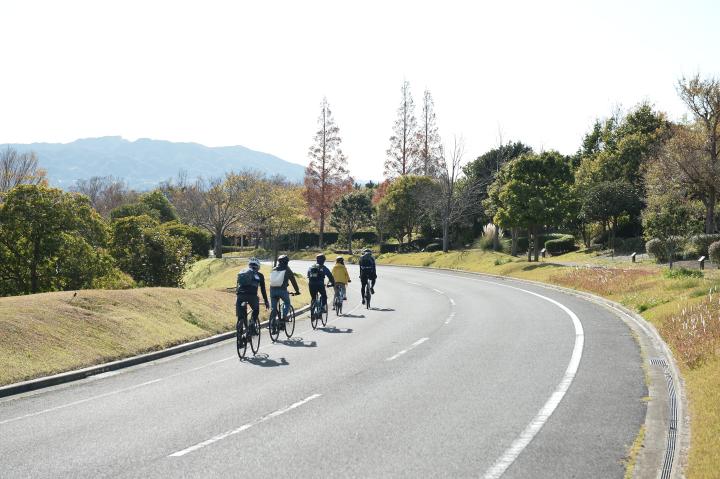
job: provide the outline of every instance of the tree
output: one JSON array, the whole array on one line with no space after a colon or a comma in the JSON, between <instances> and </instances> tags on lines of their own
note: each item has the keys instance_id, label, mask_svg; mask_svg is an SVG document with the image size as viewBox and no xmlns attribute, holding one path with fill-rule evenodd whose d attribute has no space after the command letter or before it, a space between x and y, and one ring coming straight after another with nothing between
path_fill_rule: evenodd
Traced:
<instances>
[{"instance_id":1,"label":"tree","mask_svg":"<svg viewBox=\"0 0 720 479\"><path fill-rule=\"evenodd\" d=\"M325 222L334 202L344 193L352 188L353 180L349 177L347 167L347 160L340 147L341 141L339 129L334 120L326 98L321 102L321 113L318 119L318 130L314 137L313 144L309 150L310 163L306 169L304 181L305 188L305 197L309 210L309 215L319 223L319 247L323 248L324 238Z\"/></svg>"},{"instance_id":2,"label":"tree","mask_svg":"<svg viewBox=\"0 0 720 479\"><path fill-rule=\"evenodd\" d=\"M528 261L532 261L532 252L536 261L539 257L539 238L540 228L547 225L555 225L563 220L571 200L571 191L572 173L569 160L557 152L550 151L539 154L525 154L509 163L502 169L491 190L491 205L495 212L494 222L504 228L513 227L527 228L529 237L532 241L532 248L528 248Z\"/></svg>"},{"instance_id":3,"label":"tree","mask_svg":"<svg viewBox=\"0 0 720 479\"><path fill-rule=\"evenodd\" d=\"M136 202L125 204L111 211L110 216L113 221L124 217L146 215L156 218L159 222L163 223L173 221L177 221L179 217L174 207L161 190L154 190L154 191L140 195Z\"/></svg>"},{"instance_id":4,"label":"tree","mask_svg":"<svg viewBox=\"0 0 720 479\"><path fill-rule=\"evenodd\" d=\"M191 245L191 252L194 256L207 257L212 240L212 236L207 230L194 226L184 224L178 221L169 221L160 225L160 229L166 232L173 237L178 237L187 239Z\"/></svg>"},{"instance_id":5,"label":"tree","mask_svg":"<svg viewBox=\"0 0 720 479\"><path fill-rule=\"evenodd\" d=\"M444 156L443 148L436 123L436 118L433 99L429 91L425 90L423 98L422 111L418 133L418 143L419 147L418 158L419 174L431 177L438 177L441 171L442 167L441 163Z\"/></svg>"},{"instance_id":6,"label":"tree","mask_svg":"<svg viewBox=\"0 0 720 479\"><path fill-rule=\"evenodd\" d=\"M341 197L335 204L331 212L330 220L330 224L340 232L348 241L348 249L352 254L352 241L354 233L359 229L369 225L371 221L373 212L371 201L369 196L366 192L360 191L353 191Z\"/></svg>"},{"instance_id":7,"label":"tree","mask_svg":"<svg viewBox=\"0 0 720 479\"><path fill-rule=\"evenodd\" d=\"M380 204L387 214L387 227L395 236L402 245L406 237L410 242L413 233L427 218L425 214L426 210L427 198L431 196L436 185L430 178L413 175L407 175L398 178L390 184L385 195Z\"/></svg>"},{"instance_id":8,"label":"tree","mask_svg":"<svg viewBox=\"0 0 720 479\"><path fill-rule=\"evenodd\" d=\"M414 111L414 102L412 98L408 81L404 81L401 91L402 96L397 118L393 127L393 134L390 138L390 146L387 152L387 158L385 162L385 177L390 178L419 173L418 156L418 141L417 121Z\"/></svg>"},{"instance_id":9,"label":"tree","mask_svg":"<svg viewBox=\"0 0 720 479\"><path fill-rule=\"evenodd\" d=\"M625 180L603 181L593 185L583 191L581 211L582 216L585 220L601 222L604 227L610 226L610 248L614 250L614 241L620 216L636 213L640 210L641 203L634 186Z\"/></svg>"},{"instance_id":10,"label":"tree","mask_svg":"<svg viewBox=\"0 0 720 479\"><path fill-rule=\"evenodd\" d=\"M0 293L6 295L11 294L27 294L56 290L90 288L94 280L110 272L112 268L112 262L105 250L108 238L106 226L91 206L87 197L39 185L21 185L11 189L0 209Z\"/></svg>"},{"instance_id":11,"label":"tree","mask_svg":"<svg viewBox=\"0 0 720 479\"><path fill-rule=\"evenodd\" d=\"M701 79L698 74L689 79L683 78L678 82L678 92L680 97L690 110L695 118L696 126L690 126L686 131L687 135L679 136L677 140L671 147L685 151L687 162L680 156L670 153L687 178L694 184L694 194L702 201L706 208L705 232L712 235L716 230L715 210L720 191L720 80L715 78Z\"/></svg>"},{"instance_id":12,"label":"tree","mask_svg":"<svg viewBox=\"0 0 720 479\"><path fill-rule=\"evenodd\" d=\"M127 184L123 181L110 176L101 177L97 176L87 179L78 179L71 190L88 196L93 207L104 218L109 218L112 211L122 206L136 201L138 194L129 190Z\"/></svg>"},{"instance_id":13,"label":"tree","mask_svg":"<svg viewBox=\"0 0 720 479\"><path fill-rule=\"evenodd\" d=\"M22 184L29 184L34 185L43 184L47 184L46 177L46 172L38 167L38 159L34 152L24 153L19 153L14 149L8 146L0 152L0 201L2 201L5 194L15 187Z\"/></svg>"}]
</instances>

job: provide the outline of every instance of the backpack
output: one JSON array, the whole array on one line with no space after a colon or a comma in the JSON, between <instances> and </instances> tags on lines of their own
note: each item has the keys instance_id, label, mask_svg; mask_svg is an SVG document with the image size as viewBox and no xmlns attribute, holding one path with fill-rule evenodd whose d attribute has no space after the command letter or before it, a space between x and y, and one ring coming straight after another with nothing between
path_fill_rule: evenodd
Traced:
<instances>
[{"instance_id":1,"label":"backpack","mask_svg":"<svg viewBox=\"0 0 720 479\"><path fill-rule=\"evenodd\" d=\"M308 276L309 280L313 280L318 281L316 280L321 279L321 274L322 272L321 267L319 264L315 264L310 267L310 268L308 272Z\"/></svg>"},{"instance_id":2,"label":"backpack","mask_svg":"<svg viewBox=\"0 0 720 479\"><path fill-rule=\"evenodd\" d=\"M252 269L248 268L239 273L237 279L237 286L240 288L252 286L255 280L255 273Z\"/></svg>"},{"instance_id":3,"label":"backpack","mask_svg":"<svg viewBox=\"0 0 720 479\"><path fill-rule=\"evenodd\" d=\"M362 270L370 270L374 269L375 265L374 260L370 255L364 255L360 258L359 263L361 271Z\"/></svg>"},{"instance_id":4,"label":"backpack","mask_svg":"<svg viewBox=\"0 0 720 479\"><path fill-rule=\"evenodd\" d=\"M282 287L285 279L286 274L286 270L275 270L275 269L271 271L270 278L270 287Z\"/></svg>"}]
</instances>

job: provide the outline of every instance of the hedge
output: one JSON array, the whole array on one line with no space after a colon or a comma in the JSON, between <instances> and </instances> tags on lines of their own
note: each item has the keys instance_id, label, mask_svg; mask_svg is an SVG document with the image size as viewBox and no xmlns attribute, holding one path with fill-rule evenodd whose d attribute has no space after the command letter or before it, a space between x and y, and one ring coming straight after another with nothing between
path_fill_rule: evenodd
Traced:
<instances>
[{"instance_id":1,"label":"hedge","mask_svg":"<svg viewBox=\"0 0 720 479\"><path fill-rule=\"evenodd\" d=\"M559 255L567 253L576 250L575 240L574 236L570 235L563 235L563 237L555 239L550 239L545 242L544 246L547 251L552 255Z\"/></svg>"},{"instance_id":2,"label":"hedge","mask_svg":"<svg viewBox=\"0 0 720 479\"><path fill-rule=\"evenodd\" d=\"M399 244L390 244L386 243L380 245L380 252L381 254L386 253L394 253L398 251L399 249Z\"/></svg>"},{"instance_id":3,"label":"hedge","mask_svg":"<svg viewBox=\"0 0 720 479\"><path fill-rule=\"evenodd\" d=\"M667 252L665 242L657 238L653 238L647 242L645 246L647 253L655 258L656 262L661 263L667 261Z\"/></svg>"},{"instance_id":4,"label":"hedge","mask_svg":"<svg viewBox=\"0 0 720 479\"><path fill-rule=\"evenodd\" d=\"M539 240L541 245L545 245L546 242L550 240L562 239L566 237L571 235L562 234L558 233L552 233L554 234L540 235ZM527 251L529 242L527 237L519 237L517 245L519 252Z\"/></svg>"},{"instance_id":5,"label":"hedge","mask_svg":"<svg viewBox=\"0 0 720 479\"><path fill-rule=\"evenodd\" d=\"M720 241L716 241L709 246L709 255L711 262L719 266L720 266Z\"/></svg>"},{"instance_id":6,"label":"hedge","mask_svg":"<svg viewBox=\"0 0 720 479\"><path fill-rule=\"evenodd\" d=\"M696 257L705 256L709 256L709 248L711 244L720 241L720 234L699 234L692 236L689 240L688 249L691 254Z\"/></svg>"}]
</instances>

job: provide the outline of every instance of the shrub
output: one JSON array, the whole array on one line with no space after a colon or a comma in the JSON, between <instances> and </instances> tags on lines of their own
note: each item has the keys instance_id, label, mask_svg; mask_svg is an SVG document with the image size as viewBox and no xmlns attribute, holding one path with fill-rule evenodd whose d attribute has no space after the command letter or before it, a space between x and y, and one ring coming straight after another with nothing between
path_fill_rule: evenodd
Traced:
<instances>
[{"instance_id":1,"label":"shrub","mask_svg":"<svg viewBox=\"0 0 720 479\"><path fill-rule=\"evenodd\" d=\"M681 267L677 269L668 269L663 272L663 276L668 279L689 278L703 278L703 272L699 270L693 270Z\"/></svg>"},{"instance_id":2,"label":"shrub","mask_svg":"<svg viewBox=\"0 0 720 479\"><path fill-rule=\"evenodd\" d=\"M552 255L559 255L573 251L576 249L574 236L570 235L563 235L563 238L552 239L545 241L545 247L547 251Z\"/></svg>"},{"instance_id":3,"label":"shrub","mask_svg":"<svg viewBox=\"0 0 720 479\"><path fill-rule=\"evenodd\" d=\"M160 227L172 236L186 238L191 244L191 251L194 256L207 257L208 253L211 248L212 235L207 231L197 227L184 224L177 221L172 221L161 224ZM223 253L226 247L224 245Z\"/></svg>"},{"instance_id":4,"label":"shrub","mask_svg":"<svg viewBox=\"0 0 720 479\"><path fill-rule=\"evenodd\" d=\"M709 247L709 255L711 262L719 266L720 266L720 241L719 241L712 243Z\"/></svg>"},{"instance_id":5,"label":"shrub","mask_svg":"<svg viewBox=\"0 0 720 479\"><path fill-rule=\"evenodd\" d=\"M397 252L399 248L399 244L391 244L385 243L380 245L380 252L381 254L388 253L393 253Z\"/></svg>"},{"instance_id":6,"label":"shrub","mask_svg":"<svg viewBox=\"0 0 720 479\"><path fill-rule=\"evenodd\" d=\"M93 279L92 288L95 289L115 290L130 289L136 287L135 282L131 276L123 272L117 268L112 268L108 273L101 277Z\"/></svg>"},{"instance_id":7,"label":"shrub","mask_svg":"<svg viewBox=\"0 0 720 479\"><path fill-rule=\"evenodd\" d=\"M665 242L657 238L653 238L647 242L645 246L647 253L655 258L656 262L661 263L667 261L667 252Z\"/></svg>"},{"instance_id":8,"label":"shrub","mask_svg":"<svg viewBox=\"0 0 720 479\"><path fill-rule=\"evenodd\" d=\"M442 245L439 243L430 243L425 247L424 251L429 252L433 252L442 250Z\"/></svg>"},{"instance_id":9,"label":"shrub","mask_svg":"<svg viewBox=\"0 0 720 479\"><path fill-rule=\"evenodd\" d=\"M488 251L493 249L493 240L492 236L489 237L485 235L481 236L474 242L473 247L478 248L482 250Z\"/></svg>"},{"instance_id":10,"label":"shrub","mask_svg":"<svg viewBox=\"0 0 720 479\"><path fill-rule=\"evenodd\" d=\"M688 251L692 254L694 258L698 258L701 256L709 256L709 248L711 244L720 241L720 234L698 234L691 237L688 242L689 246Z\"/></svg>"},{"instance_id":11,"label":"shrub","mask_svg":"<svg viewBox=\"0 0 720 479\"><path fill-rule=\"evenodd\" d=\"M635 252L639 254L645 252L645 243L642 237L633 237L631 238L626 238L621 241L619 238L616 238L615 250L622 252L631 253Z\"/></svg>"},{"instance_id":12,"label":"shrub","mask_svg":"<svg viewBox=\"0 0 720 479\"><path fill-rule=\"evenodd\" d=\"M543 235L539 235L539 240L541 245L544 245L547 241L557 239L562 239L566 237L571 235L562 234L558 233L552 233L554 234ZM527 251L528 247L528 237L518 237L518 251Z\"/></svg>"}]
</instances>

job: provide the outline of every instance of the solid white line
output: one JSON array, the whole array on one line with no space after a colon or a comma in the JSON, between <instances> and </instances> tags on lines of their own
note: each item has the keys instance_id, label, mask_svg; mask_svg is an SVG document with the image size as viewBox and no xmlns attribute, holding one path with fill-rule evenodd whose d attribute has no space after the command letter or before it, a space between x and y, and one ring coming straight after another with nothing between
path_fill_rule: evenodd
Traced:
<instances>
[{"instance_id":1,"label":"solid white line","mask_svg":"<svg viewBox=\"0 0 720 479\"><path fill-rule=\"evenodd\" d=\"M433 288L432 287L433 291L434 291L439 294L444 294L444 292L440 290Z\"/></svg>"},{"instance_id":2,"label":"solid white line","mask_svg":"<svg viewBox=\"0 0 720 479\"><path fill-rule=\"evenodd\" d=\"M449 324L455 316L455 312L452 312L448 318L446 320L444 324Z\"/></svg>"},{"instance_id":3,"label":"solid white line","mask_svg":"<svg viewBox=\"0 0 720 479\"><path fill-rule=\"evenodd\" d=\"M524 292L548 301L561 309L571 318L575 331L575 342L570 360L563 377L553 393L533 419L496 462L483 476L484 479L498 479L507 470L532 440L544 425L560 403L573 381L579 367L582 357L584 342L584 332L581 322L575 313L564 305L553 299L534 292L510 285L472 278L466 278L475 281L509 288ZM440 273L433 273L441 276L459 277Z\"/></svg>"},{"instance_id":4,"label":"solid white line","mask_svg":"<svg viewBox=\"0 0 720 479\"><path fill-rule=\"evenodd\" d=\"M215 443L228 437L244 431L252 427L288 412L309 402L322 396L320 394L314 394L289 406L275 411L259 418L252 422L243 425L237 428L217 435L211 438L184 449L171 454L167 457L180 457Z\"/></svg>"},{"instance_id":5,"label":"solid white line","mask_svg":"<svg viewBox=\"0 0 720 479\"><path fill-rule=\"evenodd\" d=\"M423 343L429 339L428 337L425 337L420 339L415 342L409 347L405 349L386 359L388 361L392 361L405 354L414 348L418 346Z\"/></svg>"}]
</instances>

